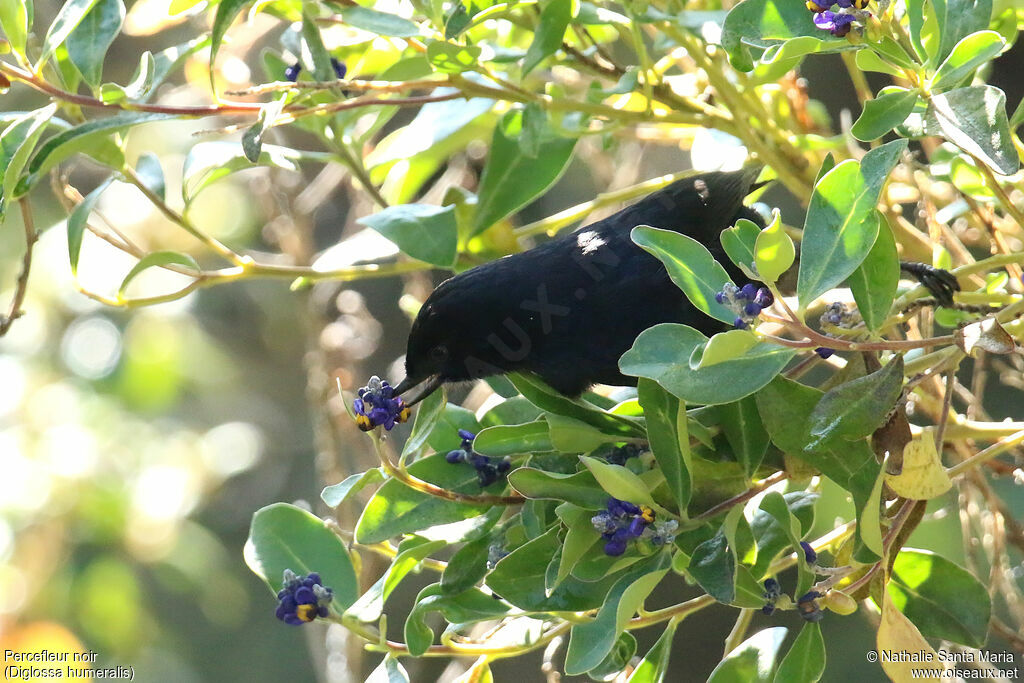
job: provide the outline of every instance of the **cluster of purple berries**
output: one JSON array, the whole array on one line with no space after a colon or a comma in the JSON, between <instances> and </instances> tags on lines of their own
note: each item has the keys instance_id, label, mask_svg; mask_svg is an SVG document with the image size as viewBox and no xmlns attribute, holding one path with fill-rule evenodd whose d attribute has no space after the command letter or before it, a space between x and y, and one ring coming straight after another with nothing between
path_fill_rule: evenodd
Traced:
<instances>
[{"instance_id":1,"label":"cluster of purple berries","mask_svg":"<svg viewBox=\"0 0 1024 683\"><path fill-rule=\"evenodd\" d=\"M817 28L829 31L834 37L843 37L850 33L854 21L858 21L863 25L871 13L865 10L868 4L868 0L837 0L833 3L829 0L807 0L805 4L808 9L814 13L813 22ZM838 6L839 11L832 11L832 6Z\"/></svg>"},{"instance_id":2,"label":"cluster of purple berries","mask_svg":"<svg viewBox=\"0 0 1024 683\"><path fill-rule=\"evenodd\" d=\"M359 428L364 431L368 431L382 424L386 430L391 430L396 424L405 422L409 419L411 411L402 398L394 395L394 390L386 380L382 380L376 376L372 376L367 385L358 390L358 398L353 401L353 408Z\"/></svg>"},{"instance_id":3,"label":"cluster of purple berries","mask_svg":"<svg viewBox=\"0 0 1024 683\"><path fill-rule=\"evenodd\" d=\"M604 553L609 556L618 556L624 553L630 540L643 538L658 547L673 542L678 525L675 520L655 521L655 512L649 507L636 505L627 501L610 498L604 511L598 513L591 518L592 524L605 540Z\"/></svg>"},{"instance_id":4,"label":"cluster of purple berries","mask_svg":"<svg viewBox=\"0 0 1024 683\"><path fill-rule=\"evenodd\" d=\"M285 569L283 577L283 588L277 593L278 605L276 612L277 618L289 625L298 626L312 621L319 617L323 618L328 616L328 606L333 598L333 589L322 586L320 575L312 572L306 576L299 576L289 569Z\"/></svg>"},{"instance_id":5,"label":"cluster of purple berries","mask_svg":"<svg viewBox=\"0 0 1024 683\"><path fill-rule=\"evenodd\" d=\"M774 297L768 288L764 287L757 288L754 284L748 283L740 287L727 282L720 291L715 294L716 302L729 308L736 315L734 326L738 329L746 329L754 324L762 310L774 304Z\"/></svg>"},{"instance_id":6,"label":"cluster of purple berries","mask_svg":"<svg viewBox=\"0 0 1024 683\"><path fill-rule=\"evenodd\" d=\"M287 67L284 72L285 79L292 82L297 82L303 68L301 62L297 62ZM346 65L336 58L332 57L331 64L338 79L344 79L346 75L347 71Z\"/></svg>"},{"instance_id":7,"label":"cluster of purple berries","mask_svg":"<svg viewBox=\"0 0 1024 683\"><path fill-rule=\"evenodd\" d=\"M473 452L474 433L461 429L457 432L462 440L460 448L451 451L445 456L448 463L467 463L472 465L476 470L480 486L484 488L496 482L511 469L511 462L507 457L493 463L490 457Z\"/></svg>"},{"instance_id":8,"label":"cluster of purple berries","mask_svg":"<svg viewBox=\"0 0 1024 683\"><path fill-rule=\"evenodd\" d=\"M820 323L844 327L849 326L852 322L852 316L850 312L842 302L831 302L825 309L820 318Z\"/></svg>"}]
</instances>

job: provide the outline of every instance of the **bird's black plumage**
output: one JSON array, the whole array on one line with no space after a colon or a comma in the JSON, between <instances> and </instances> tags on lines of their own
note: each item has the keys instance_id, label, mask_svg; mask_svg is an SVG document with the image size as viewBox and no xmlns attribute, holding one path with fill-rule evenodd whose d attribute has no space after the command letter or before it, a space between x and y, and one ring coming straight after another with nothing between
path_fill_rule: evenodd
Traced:
<instances>
[{"instance_id":1,"label":"bird's black plumage","mask_svg":"<svg viewBox=\"0 0 1024 683\"><path fill-rule=\"evenodd\" d=\"M764 225L757 212L742 205L760 169L707 173L681 179L609 217L525 251L468 270L440 284L420 309L410 334L406 359L407 378L398 388L402 390L431 379L431 389L444 382L461 381L512 371L531 371L565 395L577 395L594 383L634 385L637 379L621 375L617 361L644 329L661 322L683 322L709 335L724 329L723 324L700 313L671 281L661 262L631 242L630 233L635 226L644 225L681 232L703 243L739 283L746 279L731 264L720 245L719 234L742 217Z\"/></svg>"},{"instance_id":2,"label":"bird's black plumage","mask_svg":"<svg viewBox=\"0 0 1024 683\"><path fill-rule=\"evenodd\" d=\"M630 241L631 229L642 224L685 234L704 245L738 285L748 281L721 248L720 233L743 217L765 227L759 214L743 204L760 170L752 166L739 171L700 173L677 181L609 217L525 251L468 270L440 284L423 305L411 329L406 356L406 377L395 390L398 395L424 382L413 404L444 383L470 380L513 371L531 371L564 395L577 396L592 384L635 385L637 379L620 373L617 362L643 330L663 322L685 323L709 336L728 327L695 308L670 278L661 262ZM919 263L902 263L900 267L925 285L942 305L950 305L958 284L950 273Z\"/></svg>"}]
</instances>

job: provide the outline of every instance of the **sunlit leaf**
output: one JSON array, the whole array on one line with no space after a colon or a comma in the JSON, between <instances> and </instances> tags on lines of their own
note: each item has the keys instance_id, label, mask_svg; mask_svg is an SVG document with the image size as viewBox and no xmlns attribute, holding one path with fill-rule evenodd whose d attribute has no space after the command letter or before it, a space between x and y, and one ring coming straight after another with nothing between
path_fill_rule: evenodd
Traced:
<instances>
[{"instance_id":1,"label":"sunlit leaf","mask_svg":"<svg viewBox=\"0 0 1024 683\"><path fill-rule=\"evenodd\" d=\"M732 282L725 270L714 258L705 246L696 240L678 232L639 225L631 230L631 239L640 247L662 261L672 280L686 295L696 308L714 318L730 324L735 320L735 313L715 300L715 293L721 291L724 285Z\"/></svg>"},{"instance_id":2,"label":"sunlit leaf","mask_svg":"<svg viewBox=\"0 0 1024 683\"><path fill-rule=\"evenodd\" d=\"M684 401L697 405L728 403L742 398L758 390L772 380L792 358L794 350L768 343L759 344L740 357L707 367L692 370L689 360L701 346L707 343L707 338L695 329L684 325L667 323L657 325L641 333L630 350L620 358L620 368L625 375L650 378Z\"/></svg>"},{"instance_id":3,"label":"sunlit leaf","mask_svg":"<svg viewBox=\"0 0 1024 683\"><path fill-rule=\"evenodd\" d=\"M899 88L893 88L864 103L863 112L851 128L851 132L858 140L871 141L881 137L897 126L903 123L912 112L919 97L918 91Z\"/></svg>"},{"instance_id":4,"label":"sunlit leaf","mask_svg":"<svg viewBox=\"0 0 1024 683\"><path fill-rule=\"evenodd\" d=\"M419 32L417 25L411 21L390 13L383 12L357 5L341 8L341 16L345 23L353 27L368 31L383 36L402 38L417 36Z\"/></svg>"},{"instance_id":5,"label":"sunlit leaf","mask_svg":"<svg viewBox=\"0 0 1024 683\"><path fill-rule=\"evenodd\" d=\"M92 86L98 85L102 77L103 62L109 47L120 31L125 17L125 8L122 0L98 0L67 38L66 45L69 58L78 69L85 81Z\"/></svg>"},{"instance_id":6,"label":"sunlit leaf","mask_svg":"<svg viewBox=\"0 0 1024 683\"><path fill-rule=\"evenodd\" d=\"M780 683L786 681L799 681L803 683L815 683L820 680L825 670L826 656L825 643L818 623L810 622L804 624L789 651L780 663L776 678Z\"/></svg>"},{"instance_id":7,"label":"sunlit leaf","mask_svg":"<svg viewBox=\"0 0 1024 683\"><path fill-rule=\"evenodd\" d=\"M891 580L888 585L887 597L925 636L954 642L976 648L982 647L986 642L991 612L991 601L987 587L969 572L947 559L926 550L904 549L897 556L893 565Z\"/></svg>"},{"instance_id":8,"label":"sunlit leaf","mask_svg":"<svg viewBox=\"0 0 1024 683\"><path fill-rule=\"evenodd\" d=\"M757 234L754 246L754 260L758 277L768 283L774 283L793 265L795 258L795 248L792 240L782 227L780 212L774 211L771 223Z\"/></svg>"},{"instance_id":9,"label":"sunlit leaf","mask_svg":"<svg viewBox=\"0 0 1024 683\"><path fill-rule=\"evenodd\" d=\"M784 627L774 627L759 631L729 652L713 671L707 683L769 683L773 682L777 657L788 630Z\"/></svg>"},{"instance_id":10,"label":"sunlit leaf","mask_svg":"<svg viewBox=\"0 0 1024 683\"><path fill-rule=\"evenodd\" d=\"M254 514L248 538L245 545L245 560L250 569L266 582L271 591L275 593L280 589L284 570L288 569L301 575L313 572L320 574L323 585L333 590L332 610L343 612L358 598L359 587L353 566L344 543L323 521L305 510L283 503L275 503L259 510Z\"/></svg>"},{"instance_id":11,"label":"sunlit leaf","mask_svg":"<svg viewBox=\"0 0 1024 683\"><path fill-rule=\"evenodd\" d=\"M523 77L529 73L542 61L547 57L553 54L561 47L564 35L572 15L573 0L551 0L544 5L539 17L539 22L532 41L527 51L522 70Z\"/></svg>"},{"instance_id":12,"label":"sunlit leaf","mask_svg":"<svg viewBox=\"0 0 1024 683\"><path fill-rule=\"evenodd\" d=\"M869 329L877 330L888 314L896 295L900 276L898 251L892 231L883 214L876 212L876 216L879 222L878 234L874 244L862 263L847 279L862 318Z\"/></svg>"},{"instance_id":13,"label":"sunlit leaf","mask_svg":"<svg viewBox=\"0 0 1024 683\"><path fill-rule=\"evenodd\" d=\"M181 266L193 270L198 275L200 268L195 259L187 254L171 251L161 251L147 254L141 258L122 280L118 290L118 296L123 297L130 283L139 275L150 268L174 265Z\"/></svg>"},{"instance_id":14,"label":"sunlit leaf","mask_svg":"<svg viewBox=\"0 0 1024 683\"><path fill-rule=\"evenodd\" d=\"M386 208L374 214L360 218L358 222L375 230L394 243L404 252L413 258L443 267L451 267L456 261L458 237L454 206L442 207L420 204L406 204Z\"/></svg>"},{"instance_id":15,"label":"sunlit leaf","mask_svg":"<svg viewBox=\"0 0 1024 683\"><path fill-rule=\"evenodd\" d=\"M875 215L875 208L885 181L907 146L906 140L898 140L881 146L868 152L860 163L853 160L844 161L824 175L815 187L807 214L802 242L797 290L801 307L805 307L826 291L842 282L860 265L871 249L877 236L878 224Z\"/></svg>"},{"instance_id":16,"label":"sunlit leaf","mask_svg":"<svg viewBox=\"0 0 1024 683\"><path fill-rule=\"evenodd\" d=\"M643 573L629 572L612 587L596 617L590 622L573 626L566 655L565 670L568 675L582 674L595 668L602 662L614 645L617 637L628 621L668 571L669 556L662 552L656 565L643 567Z\"/></svg>"},{"instance_id":17,"label":"sunlit leaf","mask_svg":"<svg viewBox=\"0 0 1024 683\"><path fill-rule=\"evenodd\" d=\"M886 483L895 493L911 500L929 500L943 494L951 489L952 483L943 466L935 445L934 436L929 429L906 445L903 451L902 468L899 474L887 474Z\"/></svg>"},{"instance_id":18,"label":"sunlit leaf","mask_svg":"<svg viewBox=\"0 0 1024 683\"><path fill-rule=\"evenodd\" d=\"M518 145L517 138L521 129L521 115L513 112L505 116L500 125L495 129L488 159L481 176L478 192L478 205L472 234L478 234L527 205L553 185L565 171L571 159L576 140L551 134L540 154L533 158L523 154Z\"/></svg>"}]
</instances>

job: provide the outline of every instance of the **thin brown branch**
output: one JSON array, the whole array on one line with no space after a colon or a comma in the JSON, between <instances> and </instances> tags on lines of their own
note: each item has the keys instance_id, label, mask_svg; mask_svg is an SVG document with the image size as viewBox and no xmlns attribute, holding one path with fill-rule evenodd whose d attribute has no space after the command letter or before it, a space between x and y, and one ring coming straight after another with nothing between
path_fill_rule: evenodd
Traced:
<instances>
[{"instance_id":1,"label":"thin brown branch","mask_svg":"<svg viewBox=\"0 0 1024 683\"><path fill-rule=\"evenodd\" d=\"M27 291L28 282L31 270L34 246L38 238L38 234L35 230L33 216L28 198L23 196L19 201L26 243L21 269L16 281L14 293L6 316L0 317L0 337L6 335L14 321L23 315L22 307Z\"/></svg>"}]
</instances>

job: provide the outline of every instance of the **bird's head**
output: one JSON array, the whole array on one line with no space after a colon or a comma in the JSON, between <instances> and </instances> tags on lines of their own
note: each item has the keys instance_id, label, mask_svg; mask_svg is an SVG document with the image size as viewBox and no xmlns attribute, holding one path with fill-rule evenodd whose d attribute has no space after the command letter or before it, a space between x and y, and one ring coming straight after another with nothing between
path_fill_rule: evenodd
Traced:
<instances>
[{"instance_id":1,"label":"bird's head","mask_svg":"<svg viewBox=\"0 0 1024 683\"><path fill-rule=\"evenodd\" d=\"M395 389L396 394L402 395L408 405L413 405L424 399L444 383L471 379L475 376L467 366L467 358L475 357L476 336L473 331L474 307L470 292L464 295L447 296L448 283L444 283L431 295L421 308L411 328L405 357L406 377ZM419 386L414 395L406 397L405 392Z\"/></svg>"}]
</instances>

